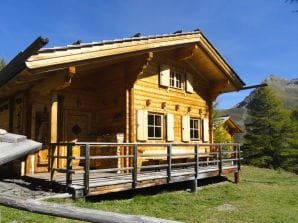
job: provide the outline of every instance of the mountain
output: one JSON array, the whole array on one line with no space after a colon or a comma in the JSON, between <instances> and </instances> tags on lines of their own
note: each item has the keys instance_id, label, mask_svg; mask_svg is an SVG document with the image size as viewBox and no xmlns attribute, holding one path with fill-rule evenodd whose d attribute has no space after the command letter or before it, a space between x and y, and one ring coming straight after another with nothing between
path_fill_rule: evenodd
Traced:
<instances>
[{"instance_id":1,"label":"mountain","mask_svg":"<svg viewBox=\"0 0 298 223\"><path fill-rule=\"evenodd\" d=\"M284 106L284 108L289 110L293 109L298 108L298 78L290 80L285 79L279 77L275 75L271 75L261 83L267 83L268 87L271 89L278 99L280 99ZM254 92L253 90L243 101L239 103L235 106L230 109L222 110L221 109L220 114L225 116L229 116L245 131L245 126L244 124L247 117L247 105L251 98ZM236 141L241 140L241 136L236 137Z\"/></svg>"}]
</instances>

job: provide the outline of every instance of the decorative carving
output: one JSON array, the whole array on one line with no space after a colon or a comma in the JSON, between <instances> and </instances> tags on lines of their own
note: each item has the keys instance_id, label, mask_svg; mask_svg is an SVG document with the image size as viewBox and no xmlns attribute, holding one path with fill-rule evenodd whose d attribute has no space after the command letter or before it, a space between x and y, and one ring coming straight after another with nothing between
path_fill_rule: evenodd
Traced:
<instances>
[{"instance_id":1,"label":"decorative carving","mask_svg":"<svg viewBox=\"0 0 298 223\"><path fill-rule=\"evenodd\" d=\"M146 106L147 106L151 105L152 101L151 103L151 99L147 99L146 102Z\"/></svg>"},{"instance_id":2,"label":"decorative carving","mask_svg":"<svg viewBox=\"0 0 298 223\"><path fill-rule=\"evenodd\" d=\"M80 134L82 130L78 124L75 124L72 128L72 133L74 133L76 135Z\"/></svg>"}]
</instances>

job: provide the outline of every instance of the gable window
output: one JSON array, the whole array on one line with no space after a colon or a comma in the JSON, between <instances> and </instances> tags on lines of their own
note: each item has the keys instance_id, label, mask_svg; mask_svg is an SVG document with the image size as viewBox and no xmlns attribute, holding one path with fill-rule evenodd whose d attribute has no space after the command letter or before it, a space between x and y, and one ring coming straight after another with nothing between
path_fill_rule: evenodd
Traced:
<instances>
[{"instance_id":1,"label":"gable window","mask_svg":"<svg viewBox=\"0 0 298 223\"><path fill-rule=\"evenodd\" d=\"M153 113L148 113L148 139L161 139L162 137L162 115Z\"/></svg>"},{"instance_id":2,"label":"gable window","mask_svg":"<svg viewBox=\"0 0 298 223\"><path fill-rule=\"evenodd\" d=\"M178 72L174 71L171 70L170 73L170 87L180 89L184 89L184 85L185 75L186 74Z\"/></svg>"},{"instance_id":3,"label":"gable window","mask_svg":"<svg viewBox=\"0 0 298 223\"><path fill-rule=\"evenodd\" d=\"M190 118L190 139L194 141L199 140L200 138L200 121L201 120L197 119Z\"/></svg>"}]
</instances>

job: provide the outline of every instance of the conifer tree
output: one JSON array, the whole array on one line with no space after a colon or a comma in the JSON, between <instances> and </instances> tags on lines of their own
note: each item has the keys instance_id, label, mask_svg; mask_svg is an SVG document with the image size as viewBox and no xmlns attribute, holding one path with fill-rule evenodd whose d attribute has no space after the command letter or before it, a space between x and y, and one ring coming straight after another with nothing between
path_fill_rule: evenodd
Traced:
<instances>
[{"instance_id":1,"label":"conifer tree","mask_svg":"<svg viewBox=\"0 0 298 223\"><path fill-rule=\"evenodd\" d=\"M290 123L288 123L288 127L287 131L289 132L289 142L288 146L282 153L282 168L295 173L298 174L298 125L298 109L294 109L294 110L290 112Z\"/></svg>"},{"instance_id":2,"label":"conifer tree","mask_svg":"<svg viewBox=\"0 0 298 223\"><path fill-rule=\"evenodd\" d=\"M285 149L289 147L289 143L290 135L288 117L282 107L281 102L277 100L269 88L259 88L254 93L248 105L248 119L246 123L246 128L247 132L244 137L243 154L246 163L260 167L273 168L275 169L281 167L283 158L282 156Z\"/></svg>"}]
</instances>

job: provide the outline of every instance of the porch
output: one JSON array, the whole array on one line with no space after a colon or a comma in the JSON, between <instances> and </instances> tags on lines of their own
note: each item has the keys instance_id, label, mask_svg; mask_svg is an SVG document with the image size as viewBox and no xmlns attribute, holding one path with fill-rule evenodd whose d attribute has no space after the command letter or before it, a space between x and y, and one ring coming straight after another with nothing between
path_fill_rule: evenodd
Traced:
<instances>
[{"instance_id":1,"label":"porch","mask_svg":"<svg viewBox=\"0 0 298 223\"><path fill-rule=\"evenodd\" d=\"M37 174L30 176L36 178L43 178L63 187L75 197L91 196L108 193L168 184L182 182L186 182L186 187L190 187L192 191L195 191L197 186L197 180L215 176L220 176L229 173L235 173L235 183L239 182L240 160L240 145L235 143L223 144L194 144L174 143L170 144L124 143L88 142L78 142L74 143L52 143L49 152L49 173ZM111 155L91 155L92 151L107 149L115 149L116 153ZM93 161L98 162L109 163L112 165L91 165ZM74 151L79 146L81 152L80 156L73 155ZM58 155L63 153L59 150L66 150L66 155ZM146 154L141 152L145 147L148 152Z\"/></svg>"}]
</instances>

